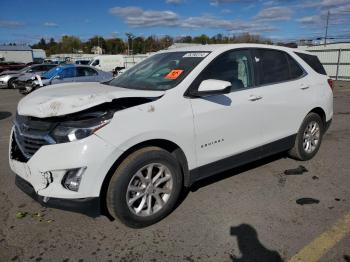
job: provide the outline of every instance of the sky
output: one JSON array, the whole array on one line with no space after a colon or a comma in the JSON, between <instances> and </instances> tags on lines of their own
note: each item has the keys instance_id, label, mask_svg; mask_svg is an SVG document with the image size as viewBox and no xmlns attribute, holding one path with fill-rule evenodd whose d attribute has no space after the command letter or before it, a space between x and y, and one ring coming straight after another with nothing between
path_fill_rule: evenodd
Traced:
<instances>
[{"instance_id":1,"label":"sky","mask_svg":"<svg viewBox=\"0 0 350 262\"><path fill-rule=\"evenodd\" d=\"M350 37L350 0L236 0L121 0L117 1L111 0L16 0L0 0L0 43L8 43L13 42L25 44L34 44L41 38L48 39L52 37L58 40L64 35L73 35L85 40L95 35L99 35L108 38L117 37L126 38L125 33L130 32L137 36L146 36L153 35L160 36L169 35L174 37L178 36L206 34L210 36L220 33L224 35L232 35L247 32L269 38L275 41L295 41L301 39L314 39L318 37L324 37L327 13L329 10L329 37L337 37L338 42Z\"/></svg>"}]
</instances>

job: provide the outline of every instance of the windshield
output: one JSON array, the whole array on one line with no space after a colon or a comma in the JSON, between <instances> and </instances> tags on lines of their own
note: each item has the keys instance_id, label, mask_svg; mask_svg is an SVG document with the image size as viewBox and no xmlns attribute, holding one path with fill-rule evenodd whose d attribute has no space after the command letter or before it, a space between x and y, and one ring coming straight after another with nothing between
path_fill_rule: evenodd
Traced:
<instances>
[{"instance_id":1,"label":"windshield","mask_svg":"<svg viewBox=\"0 0 350 262\"><path fill-rule=\"evenodd\" d=\"M60 73L63 69L62 67L55 67L46 72L42 75L42 78L50 79Z\"/></svg>"},{"instance_id":2,"label":"windshield","mask_svg":"<svg viewBox=\"0 0 350 262\"><path fill-rule=\"evenodd\" d=\"M95 61L94 59L92 63L91 61L91 66L95 66L99 65L99 61L97 58Z\"/></svg>"},{"instance_id":3,"label":"windshield","mask_svg":"<svg viewBox=\"0 0 350 262\"><path fill-rule=\"evenodd\" d=\"M132 89L153 90L167 90L176 86L210 53L208 52L170 52L166 53L156 54L141 62L136 65L110 82L109 85Z\"/></svg>"}]
</instances>

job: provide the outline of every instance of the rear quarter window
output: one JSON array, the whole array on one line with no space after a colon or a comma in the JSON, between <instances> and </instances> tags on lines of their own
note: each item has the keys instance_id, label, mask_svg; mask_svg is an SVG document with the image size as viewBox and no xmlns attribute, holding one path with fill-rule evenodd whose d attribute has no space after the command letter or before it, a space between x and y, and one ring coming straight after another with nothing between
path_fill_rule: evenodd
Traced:
<instances>
[{"instance_id":1,"label":"rear quarter window","mask_svg":"<svg viewBox=\"0 0 350 262\"><path fill-rule=\"evenodd\" d=\"M313 55L306 54L302 53L295 52L298 56L306 62L312 69L318 73L323 75L327 75L325 70L318 58L317 56Z\"/></svg>"}]
</instances>

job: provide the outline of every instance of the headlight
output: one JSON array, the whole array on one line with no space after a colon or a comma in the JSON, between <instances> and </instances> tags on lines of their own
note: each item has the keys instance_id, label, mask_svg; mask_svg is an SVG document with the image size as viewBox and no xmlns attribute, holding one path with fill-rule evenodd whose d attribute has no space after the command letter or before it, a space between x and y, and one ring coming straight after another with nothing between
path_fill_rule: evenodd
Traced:
<instances>
[{"instance_id":1,"label":"headlight","mask_svg":"<svg viewBox=\"0 0 350 262\"><path fill-rule=\"evenodd\" d=\"M104 121L98 125L91 127L82 128L76 127L72 127L61 125L57 126L54 130L52 134L57 143L61 143L70 142L82 139L87 137L91 135L99 129L109 123L109 121Z\"/></svg>"},{"instance_id":2,"label":"headlight","mask_svg":"<svg viewBox=\"0 0 350 262\"><path fill-rule=\"evenodd\" d=\"M61 143L70 142L82 139L87 137L91 135L101 128L108 124L113 116L113 113L107 113L95 112L93 113L85 114L78 116L83 120L69 121L63 122L57 125L55 129L50 133L57 143ZM103 114L96 117L96 113L98 114Z\"/></svg>"}]
</instances>

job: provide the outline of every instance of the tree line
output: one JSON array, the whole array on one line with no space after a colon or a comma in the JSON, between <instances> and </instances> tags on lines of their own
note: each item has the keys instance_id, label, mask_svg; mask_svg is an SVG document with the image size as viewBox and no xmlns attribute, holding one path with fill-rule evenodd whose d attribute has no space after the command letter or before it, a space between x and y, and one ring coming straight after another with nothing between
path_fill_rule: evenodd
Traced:
<instances>
[{"instance_id":1,"label":"tree line","mask_svg":"<svg viewBox=\"0 0 350 262\"><path fill-rule=\"evenodd\" d=\"M247 33L241 34L239 35L227 36L220 34L210 37L204 34L197 36L172 37L167 35L162 37L152 36L144 37L140 36L136 37L130 33L128 33L125 40L121 38L112 38L106 39L100 36L95 36L85 41L83 41L79 38L75 36L63 36L60 41L57 41L53 38L46 40L43 38L37 43L31 46L32 48L45 50L47 55L62 53L77 53L81 52L86 53L91 53L93 48L98 46L102 48L104 54L125 54L129 53L138 54L142 54L150 52L155 52L167 48L176 42L177 43L211 44L243 43L257 43L272 44L271 40L262 37L258 35L254 35Z\"/></svg>"}]
</instances>

